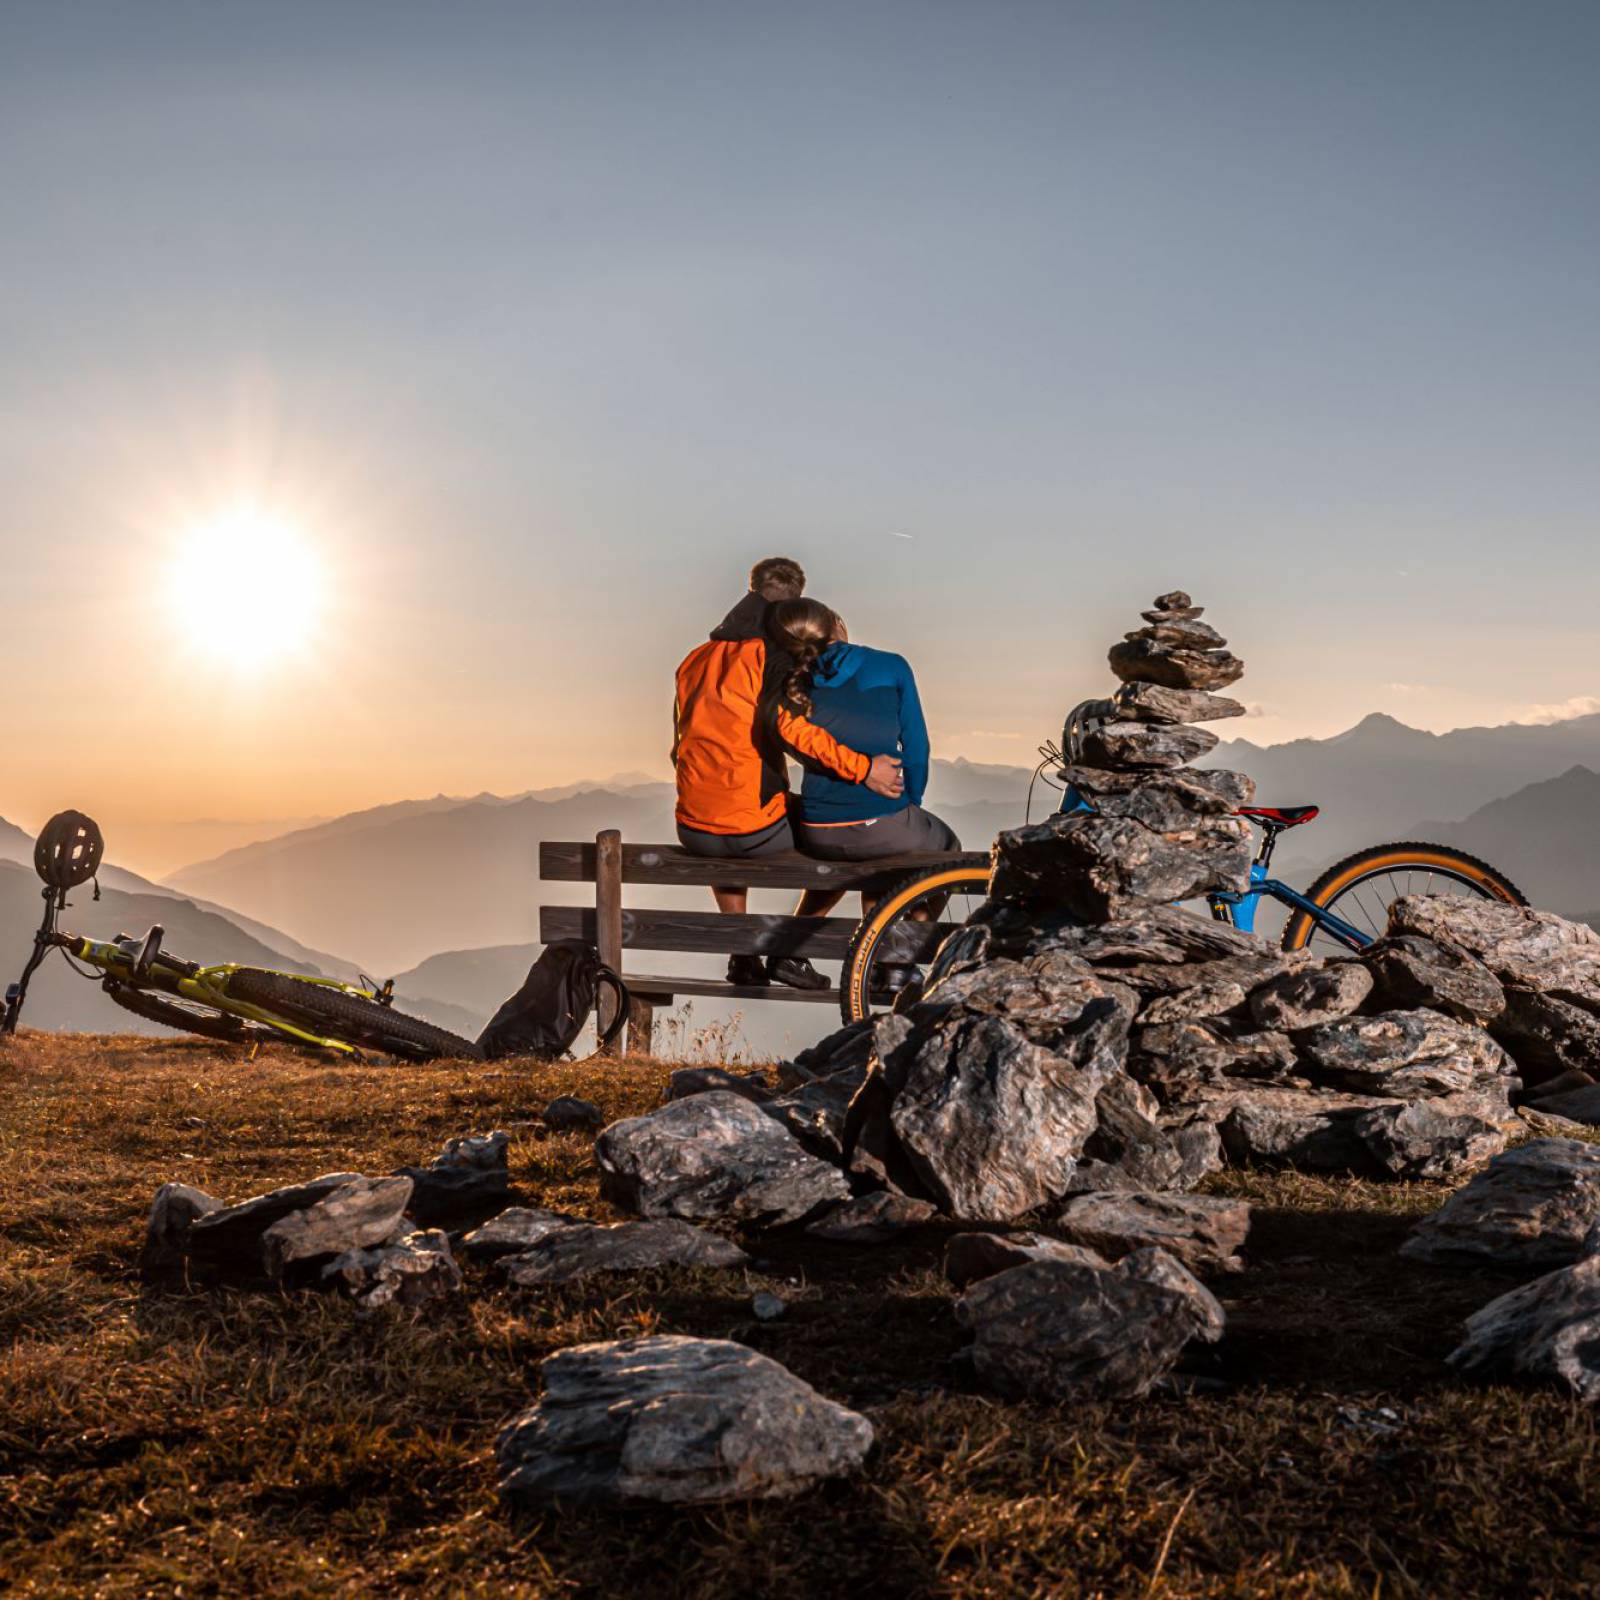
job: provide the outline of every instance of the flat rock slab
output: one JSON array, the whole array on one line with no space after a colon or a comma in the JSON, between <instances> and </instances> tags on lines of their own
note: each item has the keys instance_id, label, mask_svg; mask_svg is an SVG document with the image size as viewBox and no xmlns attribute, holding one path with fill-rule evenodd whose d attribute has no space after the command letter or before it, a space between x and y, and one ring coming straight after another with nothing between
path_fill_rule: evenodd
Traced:
<instances>
[{"instance_id":1,"label":"flat rock slab","mask_svg":"<svg viewBox=\"0 0 1600 1600\"><path fill-rule=\"evenodd\" d=\"M1207 729L1181 724L1131 721L1106 723L1083 738L1079 760L1086 766L1116 769L1169 768L1181 767L1211 752L1219 742L1219 736Z\"/></svg>"},{"instance_id":2,"label":"flat rock slab","mask_svg":"<svg viewBox=\"0 0 1600 1600\"><path fill-rule=\"evenodd\" d=\"M1592 1125L1600 1125L1600 1084L1592 1084L1551 1095L1542 1095L1531 1103L1531 1109L1545 1114L1563 1117L1576 1122Z\"/></svg>"},{"instance_id":3,"label":"flat rock slab","mask_svg":"<svg viewBox=\"0 0 1600 1600\"><path fill-rule=\"evenodd\" d=\"M215 1210L195 1219L184 1234L186 1252L197 1261L218 1268L251 1271L262 1269L261 1241L268 1228L282 1218L312 1206L332 1192L360 1179L360 1173L325 1174L302 1184L288 1186Z\"/></svg>"},{"instance_id":4,"label":"flat rock slab","mask_svg":"<svg viewBox=\"0 0 1600 1600\"><path fill-rule=\"evenodd\" d=\"M452 1255L447 1235L440 1230L416 1231L392 1243L343 1253L322 1268L319 1280L324 1287L333 1287L354 1301L363 1312L374 1312L390 1305L414 1306L460 1291L463 1279Z\"/></svg>"},{"instance_id":5,"label":"flat rock slab","mask_svg":"<svg viewBox=\"0 0 1600 1600\"><path fill-rule=\"evenodd\" d=\"M1403 1254L1417 1260L1444 1263L1493 1263L1516 1267L1551 1268L1572 1263L1583 1253L1586 1235L1600 1216L1600 1147L1569 1139L1539 1139L1498 1155L1483 1172L1449 1197L1439 1211L1419 1222L1401 1247Z\"/></svg>"},{"instance_id":6,"label":"flat rock slab","mask_svg":"<svg viewBox=\"0 0 1600 1600\"><path fill-rule=\"evenodd\" d=\"M1494 1299L1467 1320L1464 1341L1446 1359L1464 1376L1495 1382L1522 1382L1554 1385L1588 1404L1600 1399L1600 1256L1590 1256Z\"/></svg>"},{"instance_id":7,"label":"flat rock slab","mask_svg":"<svg viewBox=\"0 0 1600 1600\"><path fill-rule=\"evenodd\" d=\"M584 1223L584 1218L539 1208L510 1207L465 1236L461 1242L461 1251L477 1260L492 1261L526 1251L548 1234L559 1229Z\"/></svg>"},{"instance_id":8,"label":"flat rock slab","mask_svg":"<svg viewBox=\"0 0 1600 1600\"><path fill-rule=\"evenodd\" d=\"M781 1123L741 1096L721 1090L696 1095L610 1126L595 1143L603 1193L614 1202L644 1217L725 1218L761 1225L775 1225L802 1220L820 1206L850 1197L842 1173L809 1153Z\"/></svg>"},{"instance_id":9,"label":"flat rock slab","mask_svg":"<svg viewBox=\"0 0 1600 1600\"><path fill-rule=\"evenodd\" d=\"M874 1245L892 1240L920 1227L937 1215L937 1208L928 1201L883 1191L853 1198L808 1225L805 1231L810 1236L830 1242L857 1245Z\"/></svg>"},{"instance_id":10,"label":"flat rock slab","mask_svg":"<svg viewBox=\"0 0 1600 1600\"><path fill-rule=\"evenodd\" d=\"M758 1103L771 1099L774 1092L764 1073L736 1074L718 1067L698 1066L675 1070L670 1075L665 1099L672 1101L716 1090L726 1090Z\"/></svg>"},{"instance_id":11,"label":"flat rock slab","mask_svg":"<svg viewBox=\"0 0 1600 1600\"><path fill-rule=\"evenodd\" d=\"M540 1121L553 1132L597 1132L604 1126L604 1113L598 1105L586 1099L566 1095L557 1097L548 1103L540 1114Z\"/></svg>"},{"instance_id":12,"label":"flat rock slab","mask_svg":"<svg viewBox=\"0 0 1600 1600\"><path fill-rule=\"evenodd\" d=\"M1377 1002L1385 1009L1413 1009L1425 1007L1480 1024L1496 1017L1506 1008L1502 984L1482 961L1464 949L1415 934L1399 934L1384 939L1364 950L1361 959L1373 976Z\"/></svg>"},{"instance_id":13,"label":"flat rock slab","mask_svg":"<svg viewBox=\"0 0 1600 1600\"><path fill-rule=\"evenodd\" d=\"M859 1470L874 1439L868 1419L826 1399L775 1361L727 1340L657 1336L572 1347L543 1361L544 1395L508 1424L499 1436L500 1494L514 1510L555 1504L700 1503L790 1496Z\"/></svg>"},{"instance_id":14,"label":"flat rock slab","mask_svg":"<svg viewBox=\"0 0 1600 1600\"><path fill-rule=\"evenodd\" d=\"M1227 687L1243 676L1244 664L1225 649L1192 649L1163 643L1153 638L1137 638L1119 642L1111 647L1107 658L1112 670L1123 682L1147 682L1174 689L1212 691Z\"/></svg>"},{"instance_id":15,"label":"flat rock slab","mask_svg":"<svg viewBox=\"0 0 1600 1600\"><path fill-rule=\"evenodd\" d=\"M1480 1026L1428 1010L1383 1012L1372 1016L1349 1017L1311 1029L1295 1041L1306 1076L1339 1089L1397 1099L1424 1099L1491 1087L1506 1093L1517 1085L1514 1066L1504 1050Z\"/></svg>"},{"instance_id":16,"label":"flat rock slab","mask_svg":"<svg viewBox=\"0 0 1600 1600\"><path fill-rule=\"evenodd\" d=\"M1221 1306L1181 1264L1159 1249L1139 1251L1107 1270L1058 1260L1033 1261L978 1281L956 1304L957 1319L975 1334L970 1357L980 1378L1002 1396L1058 1400L1087 1396L1132 1397L1145 1394L1174 1367L1185 1346L1196 1338L1213 1341L1221 1336L1225 1321Z\"/></svg>"},{"instance_id":17,"label":"flat rock slab","mask_svg":"<svg viewBox=\"0 0 1600 1600\"><path fill-rule=\"evenodd\" d=\"M733 1242L681 1220L670 1218L629 1222L608 1226L579 1222L549 1230L523 1251L501 1263L508 1281L520 1287L554 1286L598 1274L641 1271L668 1266L732 1267L748 1263L750 1257Z\"/></svg>"},{"instance_id":18,"label":"flat rock slab","mask_svg":"<svg viewBox=\"0 0 1600 1600\"><path fill-rule=\"evenodd\" d=\"M1129 682L1123 684L1112 698L1117 718L1162 724L1191 724L1242 716L1246 713L1246 706L1236 700L1198 691L1172 689L1151 683Z\"/></svg>"},{"instance_id":19,"label":"flat rock slab","mask_svg":"<svg viewBox=\"0 0 1600 1600\"><path fill-rule=\"evenodd\" d=\"M1260 1027L1289 1032L1312 1028L1350 1015L1360 1009L1373 988L1373 976L1362 964L1352 961L1305 967L1276 975L1252 991L1249 997L1250 1015Z\"/></svg>"},{"instance_id":20,"label":"flat rock slab","mask_svg":"<svg viewBox=\"0 0 1600 1600\"><path fill-rule=\"evenodd\" d=\"M973 1232L955 1235L946 1246L943 1262L945 1276L954 1287L963 1288L977 1281L1034 1261L1052 1260L1101 1269L1109 1268L1110 1262L1092 1249L1034 1232L1003 1234Z\"/></svg>"},{"instance_id":21,"label":"flat rock slab","mask_svg":"<svg viewBox=\"0 0 1600 1600\"><path fill-rule=\"evenodd\" d=\"M1246 1202L1226 1198L1150 1193L1098 1193L1071 1199L1053 1223L1063 1238L1115 1259L1141 1249L1159 1246L1193 1271L1240 1271L1244 1265L1236 1253L1249 1237L1250 1208Z\"/></svg>"},{"instance_id":22,"label":"flat rock slab","mask_svg":"<svg viewBox=\"0 0 1600 1600\"><path fill-rule=\"evenodd\" d=\"M379 1178L359 1177L329 1193L310 1206L283 1216L265 1231L261 1240L262 1262L270 1277L281 1277L293 1267L389 1242L395 1235L413 1195L412 1181L403 1175Z\"/></svg>"}]
</instances>

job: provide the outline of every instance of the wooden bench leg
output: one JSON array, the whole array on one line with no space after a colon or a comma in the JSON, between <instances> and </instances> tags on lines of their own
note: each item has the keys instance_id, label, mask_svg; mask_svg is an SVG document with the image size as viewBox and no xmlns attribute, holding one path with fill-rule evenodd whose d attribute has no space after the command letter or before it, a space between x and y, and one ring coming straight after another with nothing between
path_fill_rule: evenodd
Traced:
<instances>
[{"instance_id":1,"label":"wooden bench leg","mask_svg":"<svg viewBox=\"0 0 1600 1600\"><path fill-rule=\"evenodd\" d=\"M621 891L622 887L622 855L620 830L603 830L596 835L596 943L599 960L619 973L622 965L621 935L622 931ZM597 1011L597 1024L602 1033L611 1023L615 1001L609 990L602 990ZM620 1034L605 1050L608 1055L621 1054L623 1042Z\"/></svg>"},{"instance_id":2,"label":"wooden bench leg","mask_svg":"<svg viewBox=\"0 0 1600 1600\"><path fill-rule=\"evenodd\" d=\"M650 1001L634 996L631 1000L628 1033L628 1045L631 1053L648 1057L653 1054L653 1027L654 1005Z\"/></svg>"}]
</instances>

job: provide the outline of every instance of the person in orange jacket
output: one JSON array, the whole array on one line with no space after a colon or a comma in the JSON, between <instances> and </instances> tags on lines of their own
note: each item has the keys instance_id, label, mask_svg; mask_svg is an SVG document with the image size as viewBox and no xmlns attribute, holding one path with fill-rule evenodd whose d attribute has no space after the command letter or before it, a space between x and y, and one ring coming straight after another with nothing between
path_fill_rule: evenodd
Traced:
<instances>
[{"instance_id":1,"label":"person in orange jacket","mask_svg":"<svg viewBox=\"0 0 1600 1600\"><path fill-rule=\"evenodd\" d=\"M787 709L763 717L763 704L771 706L774 676L787 670L785 660L769 646L764 628L770 604L802 595L806 578L799 564L783 556L758 561L750 573L750 590L703 643L685 657L676 674L673 758L677 780L677 826L680 845L695 855L737 862L795 849L788 817L787 751L819 764L847 782L862 784L881 796L896 797L904 787L898 758L869 755L848 748L810 720ZM757 987L775 981L799 988L827 988L829 981L804 958L733 955L728 962L728 981ZM747 910L747 885L714 887L713 894L720 911L739 915ZM796 913L821 916L837 896L805 893Z\"/></svg>"}]
</instances>

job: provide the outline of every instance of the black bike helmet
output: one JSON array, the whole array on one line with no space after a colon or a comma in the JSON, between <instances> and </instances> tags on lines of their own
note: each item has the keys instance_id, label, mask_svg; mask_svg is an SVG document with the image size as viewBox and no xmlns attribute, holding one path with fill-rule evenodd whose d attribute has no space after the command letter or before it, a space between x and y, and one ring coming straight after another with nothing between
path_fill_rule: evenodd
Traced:
<instances>
[{"instance_id":1,"label":"black bike helmet","mask_svg":"<svg viewBox=\"0 0 1600 1600\"><path fill-rule=\"evenodd\" d=\"M103 836L97 822L76 811L68 810L56 815L45 825L36 842L34 861L39 878L50 888L63 892L96 877L104 850Z\"/></svg>"}]
</instances>

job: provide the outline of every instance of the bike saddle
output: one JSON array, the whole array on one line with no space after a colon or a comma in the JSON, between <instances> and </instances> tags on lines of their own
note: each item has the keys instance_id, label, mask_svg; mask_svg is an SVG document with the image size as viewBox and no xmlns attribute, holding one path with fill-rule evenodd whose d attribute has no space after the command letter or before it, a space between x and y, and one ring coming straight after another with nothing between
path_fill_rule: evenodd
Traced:
<instances>
[{"instance_id":1,"label":"bike saddle","mask_svg":"<svg viewBox=\"0 0 1600 1600\"><path fill-rule=\"evenodd\" d=\"M1319 815L1320 807L1313 805L1292 807L1240 807L1238 814L1253 820L1265 827L1276 829L1291 828L1312 821Z\"/></svg>"}]
</instances>

